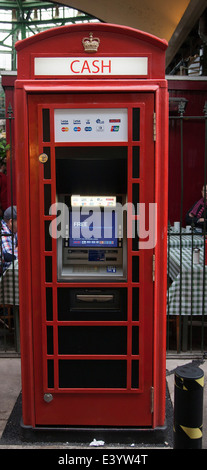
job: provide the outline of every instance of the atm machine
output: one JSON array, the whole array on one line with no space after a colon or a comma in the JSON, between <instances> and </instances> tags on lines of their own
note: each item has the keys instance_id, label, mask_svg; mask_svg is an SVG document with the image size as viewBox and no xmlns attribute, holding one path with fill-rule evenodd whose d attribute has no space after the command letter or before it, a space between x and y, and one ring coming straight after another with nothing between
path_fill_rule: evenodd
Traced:
<instances>
[{"instance_id":1,"label":"atm machine","mask_svg":"<svg viewBox=\"0 0 207 470\"><path fill-rule=\"evenodd\" d=\"M67 232L68 229L68 238L63 239L59 238L58 253L58 280L91 280L98 279L102 281L111 279L116 280L121 280L126 279L126 267L127 263L126 254L126 233L123 239L123 224L121 218L121 214L118 213L116 202L116 196L77 196L73 195L69 196L63 195L59 200L70 201L69 212L65 206L64 223ZM118 224L118 217L120 220Z\"/></svg>"}]
</instances>

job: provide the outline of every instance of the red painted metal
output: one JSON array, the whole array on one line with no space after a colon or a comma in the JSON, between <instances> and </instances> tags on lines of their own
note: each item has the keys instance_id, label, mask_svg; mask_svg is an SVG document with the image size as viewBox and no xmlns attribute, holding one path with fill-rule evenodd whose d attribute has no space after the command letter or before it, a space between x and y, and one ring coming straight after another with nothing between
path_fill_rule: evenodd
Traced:
<instances>
[{"instance_id":1,"label":"red painted metal","mask_svg":"<svg viewBox=\"0 0 207 470\"><path fill-rule=\"evenodd\" d=\"M19 79L34 78L34 57L42 56L43 53L47 56L54 57L57 53L61 56L73 56L74 52L76 57L88 57L89 54L83 52L82 44L83 34L86 36L93 30L94 36L98 34L100 41L98 55L102 56L119 57L123 56L148 55L150 59L149 75L148 78L165 79L165 56L164 52L167 46L167 42L147 33L127 27L124 28L124 35L122 26L98 23L91 26L91 24L79 25L70 25L70 34L67 26L51 29L22 41L16 43L16 47L18 54L18 75Z\"/></svg>"},{"instance_id":2,"label":"red painted metal","mask_svg":"<svg viewBox=\"0 0 207 470\"><path fill-rule=\"evenodd\" d=\"M17 193L19 243L20 326L21 331L23 411L23 421L25 425L68 425L145 426L154 428L164 424L165 414L165 349L166 291L167 187L168 98L167 87L164 77L164 53L166 43L145 33L126 28L102 24L57 28L17 43L18 59L18 79L16 83L16 117ZM132 240L128 237L128 276L126 282L72 282L57 282L57 251L56 240L52 239L52 251L45 251L44 232L44 221L50 221L55 217L44 214L44 185L51 185L51 203L56 201L55 147L66 145L54 143L53 112L57 108L128 107L130 117L133 107L141 107L140 141L132 141L132 119L128 125L128 142L124 143L128 151L128 202L132 202L132 183L140 184L140 201L147 205L151 202L157 203L157 241L155 249L132 251ZM99 56L123 57L130 56L147 56L149 61L148 78L128 77L85 79L75 78L60 79L56 76L51 79L34 77L34 58L38 56L63 56L67 55L67 46L71 56L88 56L80 49L82 38L92 30L101 40ZM58 320L57 305L57 288L90 287L98 287L128 289L128 319L123 322L62 322ZM91 324L101 326L121 325L127 327L127 355L121 355L60 355L58 351L58 327L78 324L86 327ZM59 388L59 360L110 360L125 360L127 364L127 387L119 389L79 389ZM51 132L50 142L44 143L42 137L42 108L50 109ZM44 179L44 169L38 158L46 146L51 150L51 179ZM132 149L134 145L140 147L140 178L132 178ZM132 319L132 287L139 287L140 293L139 309L140 313L138 322ZM51 287L53 292L53 320L46 319L46 287ZM139 388L131 388L131 367L133 358L139 362ZM132 326L139 326L139 354L132 355ZM134 256L140 261L140 282L132 281L132 260ZM52 257L52 282L45 281L45 261L46 257ZM48 387L47 360L52 360L54 365L54 386ZM53 327L53 351L49 354L47 348L47 326ZM153 140L153 111L157 114L156 141ZM44 393L52 393L54 398L50 405L43 400ZM152 277L152 257L155 253L155 281ZM152 389L154 389L154 409L151 408ZM110 144L102 141L101 146L107 148ZM83 144L91 146L98 144Z\"/></svg>"}]
</instances>

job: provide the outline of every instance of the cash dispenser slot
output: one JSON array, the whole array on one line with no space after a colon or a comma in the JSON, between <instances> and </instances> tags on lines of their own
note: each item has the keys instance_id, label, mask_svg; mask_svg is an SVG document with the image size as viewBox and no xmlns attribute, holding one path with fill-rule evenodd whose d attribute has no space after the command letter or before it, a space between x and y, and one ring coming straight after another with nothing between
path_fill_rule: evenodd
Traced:
<instances>
[{"instance_id":1,"label":"cash dispenser slot","mask_svg":"<svg viewBox=\"0 0 207 470\"><path fill-rule=\"evenodd\" d=\"M114 296L113 295L109 295L103 294L104 295L96 294L80 294L76 297L78 301L85 302L104 302L109 302L113 300L114 298Z\"/></svg>"},{"instance_id":2,"label":"cash dispenser slot","mask_svg":"<svg viewBox=\"0 0 207 470\"><path fill-rule=\"evenodd\" d=\"M118 289L101 289L99 290L95 289L70 289L70 310L72 311L94 309L102 309L120 310L120 306L121 302L120 299L120 293Z\"/></svg>"},{"instance_id":3,"label":"cash dispenser slot","mask_svg":"<svg viewBox=\"0 0 207 470\"><path fill-rule=\"evenodd\" d=\"M61 321L116 321L127 321L127 290L124 288L102 288L98 289L88 288L58 288L58 319Z\"/></svg>"}]
</instances>

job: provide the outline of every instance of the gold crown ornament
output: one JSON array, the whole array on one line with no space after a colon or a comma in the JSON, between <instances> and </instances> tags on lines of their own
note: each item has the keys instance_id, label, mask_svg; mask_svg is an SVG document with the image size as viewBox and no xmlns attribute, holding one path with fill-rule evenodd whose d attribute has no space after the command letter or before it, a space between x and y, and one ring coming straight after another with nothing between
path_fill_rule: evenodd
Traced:
<instances>
[{"instance_id":1,"label":"gold crown ornament","mask_svg":"<svg viewBox=\"0 0 207 470\"><path fill-rule=\"evenodd\" d=\"M89 52L89 53L93 52L97 52L100 43L100 39L98 38L93 38L93 32L89 33L89 38L86 37L82 39L82 42L85 52Z\"/></svg>"}]
</instances>

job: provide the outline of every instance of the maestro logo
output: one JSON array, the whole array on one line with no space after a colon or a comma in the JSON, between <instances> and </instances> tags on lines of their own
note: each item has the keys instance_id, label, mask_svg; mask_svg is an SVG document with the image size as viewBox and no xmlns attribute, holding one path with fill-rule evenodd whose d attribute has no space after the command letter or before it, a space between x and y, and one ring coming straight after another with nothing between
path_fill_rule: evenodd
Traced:
<instances>
[{"instance_id":1,"label":"maestro logo","mask_svg":"<svg viewBox=\"0 0 207 470\"><path fill-rule=\"evenodd\" d=\"M75 126L73 130L76 132L80 132L81 131L81 127L77 126Z\"/></svg>"}]
</instances>

